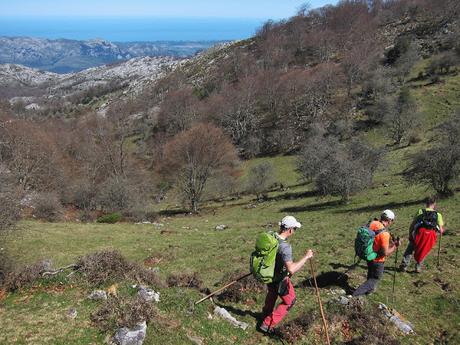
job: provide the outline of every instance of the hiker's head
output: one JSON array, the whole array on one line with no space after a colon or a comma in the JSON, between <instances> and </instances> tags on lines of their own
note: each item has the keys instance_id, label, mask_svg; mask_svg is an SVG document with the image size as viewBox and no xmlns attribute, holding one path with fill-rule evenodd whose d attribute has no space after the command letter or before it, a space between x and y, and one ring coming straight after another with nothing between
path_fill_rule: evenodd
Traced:
<instances>
[{"instance_id":1,"label":"hiker's head","mask_svg":"<svg viewBox=\"0 0 460 345\"><path fill-rule=\"evenodd\" d=\"M427 199L426 197L425 203L427 208L435 209L437 200L436 199L435 197L428 197Z\"/></svg>"},{"instance_id":2,"label":"hiker's head","mask_svg":"<svg viewBox=\"0 0 460 345\"><path fill-rule=\"evenodd\" d=\"M395 215L394 212L388 209L387 209L383 211L380 217L380 221L386 226L387 226L393 223L395 219Z\"/></svg>"},{"instance_id":3,"label":"hiker's head","mask_svg":"<svg viewBox=\"0 0 460 345\"><path fill-rule=\"evenodd\" d=\"M281 234L286 233L284 234L290 235L297 229L301 227L301 223L296 220L295 217L291 216L285 216L279 223L280 228L279 233Z\"/></svg>"}]
</instances>

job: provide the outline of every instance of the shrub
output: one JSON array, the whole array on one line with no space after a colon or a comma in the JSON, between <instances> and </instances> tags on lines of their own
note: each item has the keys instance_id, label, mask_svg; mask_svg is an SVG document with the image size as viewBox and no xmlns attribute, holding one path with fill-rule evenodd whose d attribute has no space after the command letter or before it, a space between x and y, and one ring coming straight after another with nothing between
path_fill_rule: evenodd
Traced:
<instances>
[{"instance_id":1,"label":"shrub","mask_svg":"<svg viewBox=\"0 0 460 345\"><path fill-rule=\"evenodd\" d=\"M417 153L411 156L409 167L405 174L406 179L411 183L417 184L421 183L425 183L431 186L436 192L442 196L447 196L452 194L452 189L451 184L459 178L460 174L460 111L457 111L452 117L438 128L439 135L435 136L440 139L436 146Z\"/></svg>"},{"instance_id":2,"label":"shrub","mask_svg":"<svg viewBox=\"0 0 460 345\"><path fill-rule=\"evenodd\" d=\"M304 179L314 181L316 187L319 192L324 195L341 196L343 202L347 202L351 195L368 187L371 183L380 158L380 152L357 141L353 141L346 145L339 142L335 139L331 138L325 138L321 134L310 138L305 144L300 153L297 165L299 172Z\"/></svg>"},{"instance_id":3,"label":"shrub","mask_svg":"<svg viewBox=\"0 0 460 345\"><path fill-rule=\"evenodd\" d=\"M281 327L280 332L282 339L286 340L290 344L294 344L298 342L301 338L307 334L310 328L315 322L315 316L313 312L309 312L301 315L292 320L286 323Z\"/></svg>"},{"instance_id":4,"label":"shrub","mask_svg":"<svg viewBox=\"0 0 460 345\"><path fill-rule=\"evenodd\" d=\"M112 283L118 280L128 279L137 283L141 282L151 286L162 286L164 285L156 273L151 270L142 267L134 263L127 261L118 251L105 250L91 254L90 254L80 258L77 262L77 269L85 278L91 286L97 286L108 283Z\"/></svg>"},{"instance_id":5,"label":"shrub","mask_svg":"<svg viewBox=\"0 0 460 345\"><path fill-rule=\"evenodd\" d=\"M4 286L6 290L11 291L15 291L31 284L41 278L41 274L46 271L50 269L50 265L48 261L43 261L32 265L28 265L21 268L17 270L14 270L6 274L4 281Z\"/></svg>"},{"instance_id":6,"label":"shrub","mask_svg":"<svg viewBox=\"0 0 460 345\"><path fill-rule=\"evenodd\" d=\"M249 172L248 177L246 190L251 193L256 194L258 198L261 193L265 192L274 182L275 179L274 174L274 169L272 163L268 162L263 162L251 167Z\"/></svg>"},{"instance_id":7,"label":"shrub","mask_svg":"<svg viewBox=\"0 0 460 345\"><path fill-rule=\"evenodd\" d=\"M6 275L7 277L8 273L12 271L14 266L12 258L6 253L4 248L4 250L0 251L0 287L3 287L5 283Z\"/></svg>"},{"instance_id":8,"label":"shrub","mask_svg":"<svg viewBox=\"0 0 460 345\"><path fill-rule=\"evenodd\" d=\"M97 311L91 314L90 318L94 325L100 330L104 332L109 331L114 331L121 327L133 328L138 324L145 321L148 323L158 314L152 303L148 302L137 296L133 297L111 298L105 301Z\"/></svg>"},{"instance_id":9,"label":"shrub","mask_svg":"<svg viewBox=\"0 0 460 345\"><path fill-rule=\"evenodd\" d=\"M389 109L389 110L385 117L385 122L388 136L395 141L393 142L399 145L414 129L419 123L419 117L415 100L414 99L407 88L403 88L400 92L398 96L394 101L393 105Z\"/></svg>"},{"instance_id":10,"label":"shrub","mask_svg":"<svg viewBox=\"0 0 460 345\"><path fill-rule=\"evenodd\" d=\"M97 220L98 223L103 223L112 224L116 223L122 219L122 217L120 213L112 213L110 214L109 214L99 217Z\"/></svg>"},{"instance_id":11,"label":"shrub","mask_svg":"<svg viewBox=\"0 0 460 345\"><path fill-rule=\"evenodd\" d=\"M56 194L52 193L38 193L34 198L33 204L34 206L34 213L33 211L34 216L40 219L52 222L60 220L62 217L62 213L63 211L62 206Z\"/></svg>"},{"instance_id":12,"label":"shrub","mask_svg":"<svg viewBox=\"0 0 460 345\"><path fill-rule=\"evenodd\" d=\"M426 69L426 73L432 78L438 78L438 74L448 74L455 65L459 63L459 59L456 54L452 51L448 51L433 58L429 64Z\"/></svg>"},{"instance_id":13,"label":"shrub","mask_svg":"<svg viewBox=\"0 0 460 345\"><path fill-rule=\"evenodd\" d=\"M457 147L449 147L442 146L430 149L414 154L411 158L410 168L406 173L406 179L412 183L426 183L432 187L436 192L442 196L448 196L452 194L451 182L458 178L460 174L460 149Z\"/></svg>"},{"instance_id":14,"label":"shrub","mask_svg":"<svg viewBox=\"0 0 460 345\"><path fill-rule=\"evenodd\" d=\"M308 182L312 182L323 164L324 159L332 153L332 150L337 144L336 140L330 137L324 137L322 132L318 134L310 137L304 144L299 153L297 163L297 171L303 180Z\"/></svg>"},{"instance_id":15,"label":"shrub","mask_svg":"<svg viewBox=\"0 0 460 345\"><path fill-rule=\"evenodd\" d=\"M143 205L135 205L123 212L123 217L128 220L131 221L138 222L145 221L154 222L158 217L158 213Z\"/></svg>"},{"instance_id":16,"label":"shrub","mask_svg":"<svg viewBox=\"0 0 460 345\"><path fill-rule=\"evenodd\" d=\"M393 110L394 108L394 100L390 96L384 95L386 96L378 97L367 109L367 114L370 121L376 124L379 124L383 122Z\"/></svg>"},{"instance_id":17,"label":"shrub","mask_svg":"<svg viewBox=\"0 0 460 345\"><path fill-rule=\"evenodd\" d=\"M17 220L19 220L20 214L20 194L14 184L13 178L6 167L0 164L0 236L5 232L13 227Z\"/></svg>"},{"instance_id":18,"label":"shrub","mask_svg":"<svg viewBox=\"0 0 460 345\"><path fill-rule=\"evenodd\" d=\"M100 205L106 210L113 212L120 213L128 219L134 221L139 221L148 220L152 221L156 219L156 214L150 210L148 203L150 201L149 194L151 191L150 181L134 172L130 174L130 178L120 177L109 177L100 187L97 199Z\"/></svg>"},{"instance_id":19,"label":"shrub","mask_svg":"<svg viewBox=\"0 0 460 345\"><path fill-rule=\"evenodd\" d=\"M79 218L79 220L84 223L87 223L92 222L96 220L96 215L90 211L88 210L84 210L80 213Z\"/></svg>"},{"instance_id":20,"label":"shrub","mask_svg":"<svg viewBox=\"0 0 460 345\"><path fill-rule=\"evenodd\" d=\"M229 196L236 195L239 191L239 186L238 175L227 175L215 174L209 178L204 191L207 200L211 200L222 199Z\"/></svg>"},{"instance_id":21,"label":"shrub","mask_svg":"<svg viewBox=\"0 0 460 345\"><path fill-rule=\"evenodd\" d=\"M203 282L199 276L195 271L193 274L174 274L168 277L167 279L167 283L168 287L178 287L195 288L199 290L203 290Z\"/></svg>"},{"instance_id":22,"label":"shrub","mask_svg":"<svg viewBox=\"0 0 460 345\"><path fill-rule=\"evenodd\" d=\"M124 178L118 177L109 178L101 185L99 193L98 200L101 206L105 209L112 211L119 211L127 209L132 205L133 201L133 194L135 192L130 185L128 180Z\"/></svg>"},{"instance_id":23,"label":"shrub","mask_svg":"<svg viewBox=\"0 0 460 345\"><path fill-rule=\"evenodd\" d=\"M422 132L418 130L415 130L411 132L408 137L408 141L409 145L415 144L421 142L423 139L423 134Z\"/></svg>"},{"instance_id":24,"label":"shrub","mask_svg":"<svg viewBox=\"0 0 460 345\"><path fill-rule=\"evenodd\" d=\"M73 204L80 209L85 210L90 210L95 208L97 203L97 198L98 192L96 186L93 185L86 181L80 180L75 183L71 188L71 199L68 201Z\"/></svg>"}]
</instances>

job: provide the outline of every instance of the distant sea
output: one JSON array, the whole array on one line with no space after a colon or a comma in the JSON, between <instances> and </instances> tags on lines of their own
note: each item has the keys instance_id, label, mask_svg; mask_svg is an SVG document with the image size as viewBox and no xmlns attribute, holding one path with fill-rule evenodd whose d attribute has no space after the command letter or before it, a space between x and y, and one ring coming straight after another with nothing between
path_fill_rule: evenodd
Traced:
<instances>
[{"instance_id":1,"label":"distant sea","mask_svg":"<svg viewBox=\"0 0 460 345\"><path fill-rule=\"evenodd\" d=\"M70 17L66 18L60 17L4 17L0 16L0 36L26 36L53 39L62 38L80 40L99 38L115 42L158 41L212 41L244 39L253 36L258 28L264 23L265 19L211 18L153 18L100 17Z\"/></svg>"}]
</instances>

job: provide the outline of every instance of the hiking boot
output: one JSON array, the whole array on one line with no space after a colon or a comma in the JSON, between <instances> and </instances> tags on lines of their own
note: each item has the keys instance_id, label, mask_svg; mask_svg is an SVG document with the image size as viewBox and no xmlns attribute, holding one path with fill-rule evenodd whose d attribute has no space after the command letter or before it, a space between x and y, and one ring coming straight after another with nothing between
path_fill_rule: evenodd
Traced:
<instances>
[{"instance_id":1,"label":"hiking boot","mask_svg":"<svg viewBox=\"0 0 460 345\"><path fill-rule=\"evenodd\" d=\"M259 326L259 329L262 333L267 334L273 334L275 332L274 328L270 327L267 325L263 323Z\"/></svg>"},{"instance_id":2,"label":"hiking boot","mask_svg":"<svg viewBox=\"0 0 460 345\"><path fill-rule=\"evenodd\" d=\"M415 272L417 273L421 273L423 269L423 266L421 264L417 264L416 267Z\"/></svg>"},{"instance_id":3,"label":"hiking boot","mask_svg":"<svg viewBox=\"0 0 460 345\"><path fill-rule=\"evenodd\" d=\"M402 272L407 272L407 266L406 266L402 264L399 266L399 271Z\"/></svg>"}]
</instances>

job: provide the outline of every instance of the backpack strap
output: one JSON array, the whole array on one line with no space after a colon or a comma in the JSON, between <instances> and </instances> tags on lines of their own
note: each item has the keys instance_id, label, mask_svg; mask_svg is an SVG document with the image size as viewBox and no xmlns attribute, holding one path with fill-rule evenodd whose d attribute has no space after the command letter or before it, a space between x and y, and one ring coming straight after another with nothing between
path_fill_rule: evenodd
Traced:
<instances>
[{"instance_id":1,"label":"backpack strap","mask_svg":"<svg viewBox=\"0 0 460 345\"><path fill-rule=\"evenodd\" d=\"M375 235L375 236L379 235L379 234L384 232L387 231L387 228L383 228L381 229L380 229L376 231L374 231Z\"/></svg>"}]
</instances>

